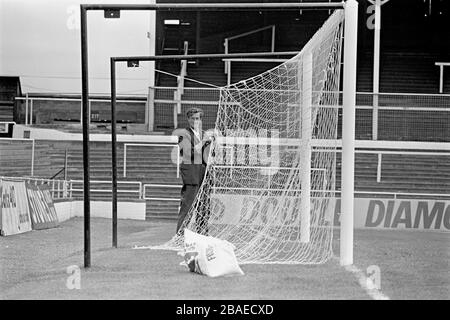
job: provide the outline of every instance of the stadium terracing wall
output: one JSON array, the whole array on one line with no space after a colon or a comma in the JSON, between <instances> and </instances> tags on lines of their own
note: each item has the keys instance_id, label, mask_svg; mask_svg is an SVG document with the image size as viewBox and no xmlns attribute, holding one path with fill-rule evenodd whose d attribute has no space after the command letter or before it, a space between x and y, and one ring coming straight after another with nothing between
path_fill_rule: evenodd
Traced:
<instances>
[{"instance_id":1,"label":"stadium terracing wall","mask_svg":"<svg viewBox=\"0 0 450 320\"><path fill-rule=\"evenodd\" d=\"M358 214L354 225L359 228L374 228L448 231L450 212L450 195L445 192L450 189L450 176L449 155L432 155L384 154L381 161L379 180L377 174L377 154L366 154L357 152L355 156L355 187L358 199L355 203ZM176 165L171 160L171 153L173 148L153 146L144 148L129 147L127 151L127 166L124 162L124 141L142 143L169 143L168 136L151 136L119 135L118 144L118 164L120 187L119 201L140 201L140 207L145 203L146 217L175 218L177 215L181 185L181 179L176 176ZM19 125L16 134L32 129L31 137L36 139L34 162L34 176L48 178L64 166L64 153L67 149L67 180L80 182L71 186L73 200L82 201L82 161L81 134L59 132L55 130L31 128ZM104 202L103 208L106 215L111 211L106 204L111 201L110 186L107 181L111 180L110 136L94 134L91 140L91 179L103 181L92 185L93 191L92 196L94 200ZM31 144L23 141L2 141L0 152L0 176L30 176ZM250 211L245 208L246 202L241 199L234 199L235 208L229 208L231 216L238 213L243 216ZM339 202L336 202L334 212L329 212L334 224L338 226L339 216ZM155 186L137 192L136 184L151 184ZM340 179L340 167L338 164L336 182L339 191ZM276 198L266 200L265 211ZM158 198L165 198L169 200L153 200ZM130 184L134 184L134 188L130 190ZM124 173L125 166L127 173L125 178ZM340 153L337 160L340 164ZM222 201L218 196L217 201ZM176 144L176 138L172 143Z\"/></svg>"},{"instance_id":2,"label":"stadium terracing wall","mask_svg":"<svg viewBox=\"0 0 450 320\"><path fill-rule=\"evenodd\" d=\"M449 62L450 30L446 25L449 19L448 12L435 9L429 14L423 0L392 0L383 5L381 56L381 92L390 92L437 93L439 74L434 62L440 60ZM288 19L281 20L277 14L265 13L252 15L228 14L210 15L205 13L181 16L183 21L192 23L170 37L179 47L186 38L190 43L190 53L223 53L223 38L252 29L273 23L277 24L276 51L298 50L308 37L326 18L328 12L308 12L304 11L295 13ZM387 200L372 199L364 204L366 215L362 221L369 227L404 228L414 227L416 224L439 229L448 226L449 207L446 201L426 200L427 204L398 200L393 204ZM386 115L380 140L450 141L450 130L447 112L428 113L426 117L410 109L408 116L398 110ZM358 68L358 91L371 91L372 81L372 69L373 31L366 26L371 15L368 11L370 5L368 1L362 0L360 4L360 16ZM79 102L48 102L35 102L33 123L42 124L50 124L56 120L79 122ZM144 103L118 103L119 121L131 123L143 123ZM234 43L231 52L246 51L266 51L270 35L262 34L252 39ZM370 123L372 122L370 110L357 111L357 139L371 139ZM172 121L172 107L159 106L159 121L156 125L156 129L171 131ZM93 122L109 122L109 103L92 103ZM169 37L162 23L164 18L176 18L173 13L158 16L158 54L168 54L161 45L163 39ZM406 102L395 106L402 108L417 106L412 98L400 100ZM17 122L23 123L24 115L24 102L20 102ZM201 63L196 66L188 66L188 74L192 74L206 64ZM445 77L444 93L450 93L450 77ZM209 119L214 119L214 108L207 109ZM429 107L431 103L422 101L418 107ZM185 125L182 113L177 123L181 126ZM199 71L200 81L208 71ZM219 79L224 85L225 77L222 72ZM208 120L207 127L213 127L213 120ZM174 67L175 72L179 72L179 66ZM176 216L176 211L172 209L172 216ZM372 167L364 170L373 172ZM175 2L169 0L157 2ZM419 214L422 220L416 220Z\"/></svg>"},{"instance_id":3,"label":"stadium terracing wall","mask_svg":"<svg viewBox=\"0 0 450 320\"><path fill-rule=\"evenodd\" d=\"M0 216L0 235L5 236L31 231L56 227L62 222L75 217L83 217L83 201L70 198L51 199L51 190L47 184L37 186L32 182L20 178L6 179L0 179L0 193L1 197ZM385 199L355 198L355 228L376 229L439 231L450 232L450 200L419 200L405 199L401 200ZM214 221L222 223L233 223L262 224L264 219L269 219L270 209L280 199L275 196L267 196L257 208L253 208L251 197L234 195L231 202L227 197L231 195L213 194L211 198L213 205L223 208L222 217L227 217L222 221ZM145 220L145 200L128 200L118 202L118 219L124 219ZM111 201L103 200L94 200L91 205L91 217L111 218ZM338 198L330 207L330 211L325 214L327 221L336 227L340 226L340 199ZM274 224L284 224L283 220L276 220ZM258 214L254 215L254 210L258 210ZM258 219L251 219L255 215ZM311 201L314 205L314 197ZM229 203L225 207L224 202Z\"/></svg>"}]
</instances>

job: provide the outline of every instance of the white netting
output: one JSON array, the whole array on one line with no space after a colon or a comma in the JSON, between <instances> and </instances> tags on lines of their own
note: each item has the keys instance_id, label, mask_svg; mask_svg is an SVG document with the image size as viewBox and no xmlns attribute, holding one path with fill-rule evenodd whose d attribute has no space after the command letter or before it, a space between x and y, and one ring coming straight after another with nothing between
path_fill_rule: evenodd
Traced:
<instances>
[{"instance_id":1,"label":"white netting","mask_svg":"<svg viewBox=\"0 0 450 320\"><path fill-rule=\"evenodd\" d=\"M332 224L335 195L336 153L341 51L343 27L343 10L337 10L314 36L297 56L270 70L252 78L222 88L215 130L217 137L212 144L206 174L202 185L183 225L191 230L229 241L236 246L236 255L239 263L323 263L332 256ZM183 239L181 235L172 238L169 242L154 248L179 250L183 248Z\"/></svg>"}]
</instances>

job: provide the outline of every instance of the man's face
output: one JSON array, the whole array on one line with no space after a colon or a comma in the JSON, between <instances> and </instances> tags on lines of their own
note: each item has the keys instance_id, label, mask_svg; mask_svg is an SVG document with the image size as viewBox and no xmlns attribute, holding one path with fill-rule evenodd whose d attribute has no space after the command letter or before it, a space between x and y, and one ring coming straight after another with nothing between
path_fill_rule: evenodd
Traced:
<instances>
[{"instance_id":1,"label":"man's face","mask_svg":"<svg viewBox=\"0 0 450 320\"><path fill-rule=\"evenodd\" d=\"M196 130L201 130L201 125L202 119L201 114L199 111L198 113L192 114L190 118L188 118L188 120L190 127Z\"/></svg>"}]
</instances>

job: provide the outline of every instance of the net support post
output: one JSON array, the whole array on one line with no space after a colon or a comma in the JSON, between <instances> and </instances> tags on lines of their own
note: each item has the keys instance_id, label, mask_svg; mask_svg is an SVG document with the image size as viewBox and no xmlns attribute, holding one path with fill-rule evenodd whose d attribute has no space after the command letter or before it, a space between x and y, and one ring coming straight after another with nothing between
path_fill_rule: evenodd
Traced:
<instances>
[{"instance_id":1,"label":"net support post","mask_svg":"<svg viewBox=\"0 0 450 320\"><path fill-rule=\"evenodd\" d=\"M310 240L311 190L311 141L312 137L311 120L312 92L313 61L311 52L307 51L303 57L302 61L302 65L299 69L302 73L302 77L298 79L302 79L302 85L301 89L302 95L301 122L302 159L301 194L301 222L300 239L302 243L308 243Z\"/></svg>"},{"instance_id":2,"label":"net support post","mask_svg":"<svg viewBox=\"0 0 450 320\"><path fill-rule=\"evenodd\" d=\"M81 60L82 82L82 115L81 120L82 124L83 146L83 166L84 172L83 179L84 213L84 267L88 269L91 265L91 253L90 230L90 177L89 154L89 101L88 68L88 53L87 30L87 9L82 5L80 5L80 18L81 40Z\"/></svg>"},{"instance_id":3,"label":"net support post","mask_svg":"<svg viewBox=\"0 0 450 320\"><path fill-rule=\"evenodd\" d=\"M117 208L117 183L117 145L116 122L116 79L115 62L113 58L111 58L110 61L111 87L111 134L112 156L112 246L117 248Z\"/></svg>"},{"instance_id":4,"label":"net support post","mask_svg":"<svg viewBox=\"0 0 450 320\"><path fill-rule=\"evenodd\" d=\"M374 5L375 5L375 14L374 37L374 47L373 76L373 103L372 126L372 140L378 140L378 124L379 88L380 61L380 42L381 20L381 5L379 1L376 1Z\"/></svg>"},{"instance_id":5,"label":"net support post","mask_svg":"<svg viewBox=\"0 0 450 320\"><path fill-rule=\"evenodd\" d=\"M358 4L356 0L347 0L345 4L344 43L343 98L343 113L342 136L342 169L341 196L340 239L340 264L344 266L353 264L353 231L354 209L354 161L355 131L356 80L357 39L358 17Z\"/></svg>"}]
</instances>

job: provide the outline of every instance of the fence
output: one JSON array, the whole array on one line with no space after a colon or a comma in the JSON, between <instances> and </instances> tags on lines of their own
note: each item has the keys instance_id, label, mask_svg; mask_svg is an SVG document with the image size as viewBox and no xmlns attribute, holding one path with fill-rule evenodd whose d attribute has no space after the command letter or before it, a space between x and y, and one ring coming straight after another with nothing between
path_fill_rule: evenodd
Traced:
<instances>
[{"instance_id":1,"label":"fence","mask_svg":"<svg viewBox=\"0 0 450 320\"><path fill-rule=\"evenodd\" d=\"M450 95L380 93L376 94L359 92L357 96L356 119L356 139L363 140L417 141L435 141L450 142ZM175 88L167 87L150 88L153 93L154 100L150 104L150 112L154 114L155 127L162 129L171 129L188 125L184 115L187 109L194 106L204 109L203 125L205 129L214 128L216 119L220 96L220 90L216 88L186 88L181 101L176 101L172 99ZM339 108L338 137L340 139L342 123L342 108ZM181 102L181 118L179 115L177 106Z\"/></svg>"},{"instance_id":2,"label":"fence","mask_svg":"<svg viewBox=\"0 0 450 320\"><path fill-rule=\"evenodd\" d=\"M53 199L83 198L83 180L63 180L49 179L25 177L14 177L0 176L0 179L21 179L29 183L36 185L46 185L50 187L50 192ZM143 184L139 181L118 181L118 194L125 194L127 199L143 199ZM108 195L112 194L112 181L90 180L91 186L90 192L95 194Z\"/></svg>"},{"instance_id":3,"label":"fence","mask_svg":"<svg viewBox=\"0 0 450 320\"><path fill-rule=\"evenodd\" d=\"M359 92L356 98L357 103L356 116L356 138L360 140L422 141L450 141L450 94L417 94L383 93L378 94ZM148 97L137 97L133 99L118 100L118 111L123 103L121 112L122 121L139 122L145 123L153 130L168 130L188 125L184 115L187 109L191 107L199 107L204 110L203 125L205 129L213 128L215 124L220 96L220 88L203 88L185 87L182 95L176 95L177 88L171 87L150 87ZM25 108L21 105L17 105L19 120L24 120L25 125L48 122L64 113L67 121L80 121L81 111L81 99L74 98L27 97L15 98L21 103L25 102ZM110 120L110 112L109 99L90 99L96 104L91 113L91 121L106 122ZM339 109L338 138L341 131L342 110ZM36 108L40 108L39 117L36 113Z\"/></svg>"},{"instance_id":4,"label":"fence","mask_svg":"<svg viewBox=\"0 0 450 320\"><path fill-rule=\"evenodd\" d=\"M450 141L450 95L416 94L382 93L378 94L368 93L357 93L356 132L357 139L376 140L413 141Z\"/></svg>"},{"instance_id":5,"label":"fence","mask_svg":"<svg viewBox=\"0 0 450 320\"><path fill-rule=\"evenodd\" d=\"M450 143L410 142L363 141L357 141L355 153L357 157L355 165L356 179L358 183L355 189L355 196L365 197L410 198L441 198L450 199ZM163 190L181 189L181 184L144 184L144 199L166 201L179 201L179 198L169 197L159 197L155 194L163 194ZM323 149L320 142L313 140L313 152L337 152L337 163L340 164L340 146L337 142L337 150ZM339 178L341 173L338 165L336 169L337 183L335 190L327 190L318 188L310 191L314 194L325 192L334 192L337 196L340 192ZM253 169L270 170L276 173L283 170L292 170L292 168L276 167L241 166L244 170ZM233 168L237 173L240 166L224 165L217 165L213 173L230 175L231 173L220 172L221 169ZM271 185L271 176L267 178L269 189L263 189L276 192L285 190ZM261 192L261 188L236 188L248 192ZM324 171L324 168L312 168L313 171ZM404 184L409 191L402 191ZM232 188L227 188L226 192L230 192ZM292 139L294 144L296 139Z\"/></svg>"},{"instance_id":6,"label":"fence","mask_svg":"<svg viewBox=\"0 0 450 320\"><path fill-rule=\"evenodd\" d=\"M185 87L182 95L180 95L181 100L174 100L174 95L178 89L171 87L149 87L149 96L153 97L154 101L149 101L149 113L153 114L154 129L173 129L179 127L184 127L188 125L187 120L184 115L189 108L194 107L199 107L204 110L203 121L204 128L209 128L214 127L219 103L220 93L220 89L216 88L197 88Z\"/></svg>"},{"instance_id":7,"label":"fence","mask_svg":"<svg viewBox=\"0 0 450 320\"><path fill-rule=\"evenodd\" d=\"M135 199L142 199L142 182L138 181L117 181L118 187L117 191L119 196L123 195L122 196L128 199L130 198ZM91 187L90 192L94 194L93 199L95 199L95 196L100 197L104 197L109 198L112 194L112 181L102 180L90 180ZM76 198L83 198L83 180L70 180L70 196Z\"/></svg>"},{"instance_id":8,"label":"fence","mask_svg":"<svg viewBox=\"0 0 450 320\"><path fill-rule=\"evenodd\" d=\"M226 54L230 53L230 42L233 40L240 38L246 37L253 34L258 33L264 32L266 30L270 30L271 32L270 52L275 52L275 39L276 26L274 25L271 25L260 28L254 30L229 37L224 39L224 53ZM230 80L231 70L231 61L227 60L226 59L224 69L225 73L229 75L228 77ZM230 83L228 80L228 84Z\"/></svg>"},{"instance_id":9,"label":"fence","mask_svg":"<svg viewBox=\"0 0 450 320\"><path fill-rule=\"evenodd\" d=\"M358 182L360 173L364 175L371 172L376 172L372 177L369 184L363 188L356 186L355 195L376 197L403 198L442 198L449 199L450 181L450 143L408 142L362 141L357 141L355 155L373 155L368 163L356 161L356 177ZM165 194L164 190L171 189L180 189L182 185L172 184L165 184L162 177L160 183L149 184L138 181L118 181L118 193L121 198L166 201L179 201L177 192L177 197L157 196L151 196L152 190L156 190L158 194ZM52 195L55 199L66 198L82 198L83 186L83 180L56 180L24 177L25 180L37 184L46 184L50 186ZM93 198L110 199L112 182L108 180L95 180L90 182ZM383 183L389 182L394 184L418 184L417 188L412 188L410 192L384 190L374 186L383 187ZM321 152L320 145L315 147L313 152ZM324 192L334 192L339 193L339 183L337 190L329 190ZM427 188L428 184L435 184L437 188ZM312 190L312 192L322 192L321 190ZM261 168L263 170L267 170L266 166ZM289 170L289 168L277 168ZM397 157L393 161L392 157Z\"/></svg>"},{"instance_id":10,"label":"fence","mask_svg":"<svg viewBox=\"0 0 450 320\"><path fill-rule=\"evenodd\" d=\"M144 184L143 187L143 199L147 200L160 201L169 201L180 202L180 198L168 197L155 197L147 196L147 190L151 188L156 188L163 189L167 188L172 189L179 189L181 190L182 185L178 185L158 184Z\"/></svg>"}]
</instances>

